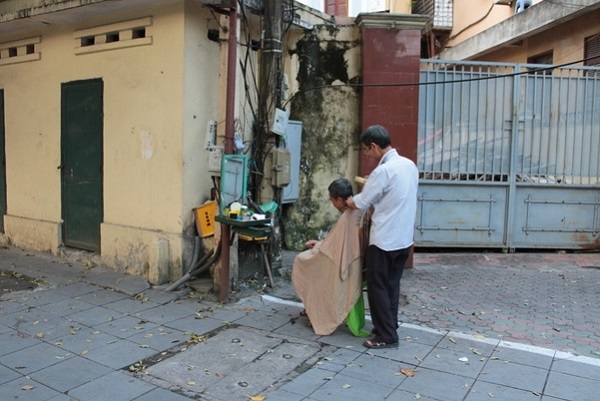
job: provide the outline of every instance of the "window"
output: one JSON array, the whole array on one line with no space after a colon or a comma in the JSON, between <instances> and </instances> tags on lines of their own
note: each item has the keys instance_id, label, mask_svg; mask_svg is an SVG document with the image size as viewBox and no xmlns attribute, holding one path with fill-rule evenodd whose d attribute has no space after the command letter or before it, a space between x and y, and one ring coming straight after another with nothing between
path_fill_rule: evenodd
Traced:
<instances>
[{"instance_id":1,"label":"window","mask_svg":"<svg viewBox=\"0 0 600 401\"><path fill-rule=\"evenodd\" d=\"M36 61L41 59L41 55L38 49L39 44L41 41L41 37L37 37L0 44L0 65L12 64L30 61Z\"/></svg>"},{"instance_id":2,"label":"window","mask_svg":"<svg viewBox=\"0 0 600 401\"><path fill-rule=\"evenodd\" d=\"M148 37L146 30L152 23L151 17L147 17L136 20L128 21L86 29L74 32L74 39L78 41L79 46L75 48L75 54L79 55L84 54L121 48L152 44L152 37Z\"/></svg>"},{"instance_id":3,"label":"window","mask_svg":"<svg viewBox=\"0 0 600 401\"><path fill-rule=\"evenodd\" d=\"M543 66L537 67L529 67L529 69L532 73L536 74L551 75L554 69L547 69L539 71L536 70L540 68L544 68L548 65L553 65L553 52L551 51L542 54L531 57L527 59L528 64L540 64Z\"/></svg>"},{"instance_id":4,"label":"window","mask_svg":"<svg viewBox=\"0 0 600 401\"><path fill-rule=\"evenodd\" d=\"M325 12L330 15L341 16L348 16L348 0L325 0Z\"/></svg>"},{"instance_id":5,"label":"window","mask_svg":"<svg viewBox=\"0 0 600 401\"><path fill-rule=\"evenodd\" d=\"M584 66L591 66L600 67L600 33L590 37L585 38L584 45L584 57L586 61L584 62ZM600 71L591 71L586 74L589 76L596 77L600 77Z\"/></svg>"}]
</instances>

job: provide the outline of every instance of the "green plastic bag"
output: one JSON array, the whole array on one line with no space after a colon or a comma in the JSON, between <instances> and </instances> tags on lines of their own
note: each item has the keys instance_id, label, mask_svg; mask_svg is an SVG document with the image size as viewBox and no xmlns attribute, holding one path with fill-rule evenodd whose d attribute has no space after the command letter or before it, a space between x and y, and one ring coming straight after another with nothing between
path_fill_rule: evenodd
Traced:
<instances>
[{"instance_id":1,"label":"green plastic bag","mask_svg":"<svg viewBox=\"0 0 600 401\"><path fill-rule=\"evenodd\" d=\"M348 327L354 336L359 337L366 337L370 335L369 331L364 330L365 321L364 298L362 292L359 298L354 306L350 311L346 319L346 323Z\"/></svg>"}]
</instances>

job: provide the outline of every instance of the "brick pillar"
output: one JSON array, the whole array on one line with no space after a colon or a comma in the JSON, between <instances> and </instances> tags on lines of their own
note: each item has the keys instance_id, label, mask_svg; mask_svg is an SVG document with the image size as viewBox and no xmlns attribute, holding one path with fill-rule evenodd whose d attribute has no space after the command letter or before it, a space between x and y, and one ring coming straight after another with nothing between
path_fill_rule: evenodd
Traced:
<instances>
[{"instance_id":1,"label":"brick pillar","mask_svg":"<svg viewBox=\"0 0 600 401\"><path fill-rule=\"evenodd\" d=\"M361 109L361 131L372 125L383 125L390 133L392 144L400 154L411 159L416 163L417 149L417 131L419 86L367 86L373 84L406 84L419 82L421 34L428 17L422 15L374 13L375 14L359 14L355 21L362 30L362 83L366 85L362 90ZM373 160L366 158L361 151L359 174L363 176L368 175L376 165ZM405 267L413 267L412 253Z\"/></svg>"}]
</instances>

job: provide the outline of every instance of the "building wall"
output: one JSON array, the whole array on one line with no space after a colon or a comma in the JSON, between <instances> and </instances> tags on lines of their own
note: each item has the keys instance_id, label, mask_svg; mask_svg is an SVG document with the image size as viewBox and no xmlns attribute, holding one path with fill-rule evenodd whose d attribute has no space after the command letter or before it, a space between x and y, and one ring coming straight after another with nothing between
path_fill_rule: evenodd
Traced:
<instances>
[{"instance_id":1,"label":"building wall","mask_svg":"<svg viewBox=\"0 0 600 401\"><path fill-rule=\"evenodd\" d=\"M515 1L510 5L495 4L492 0L453 0L453 26L449 36L447 46L451 47L493 26L514 15L515 9ZM532 0L534 5L544 0Z\"/></svg>"},{"instance_id":2,"label":"building wall","mask_svg":"<svg viewBox=\"0 0 600 401\"><path fill-rule=\"evenodd\" d=\"M104 84L104 218L101 228L101 256L103 261L113 268L159 281L180 275L185 256L191 252L189 239L193 234L192 208L206 200L211 186L210 177L206 177L207 155L202 150L207 121L215 116L217 107L215 83L218 79L218 45L206 39L206 26L211 16L209 12L182 0L174 5L147 7L118 15L105 15L76 23L47 26L36 32L20 32L19 37L1 38L0 42L40 35L41 60L0 66L0 87L4 89L5 101L7 172L7 215L5 219L5 236L16 245L57 253L61 245L61 179L59 166L61 161L61 83L101 77ZM79 45L73 36L75 31L150 16L153 22L146 28L146 37L153 37L150 45L76 55L73 49Z\"/></svg>"},{"instance_id":3,"label":"building wall","mask_svg":"<svg viewBox=\"0 0 600 401\"><path fill-rule=\"evenodd\" d=\"M497 62L526 63L528 58L542 54L551 51L553 52L553 64L557 65L584 59L584 39L600 33L600 28L597 23L600 19L600 8L590 13L558 26L551 28L544 32L523 40L521 45L508 47L486 55L478 60Z\"/></svg>"},{"instance_id":4,"label":"building wall","mask_svg":"<svg viewBox=\"0 0 600 401\"><path fill-rule=\"evenodd\" d=\"M298 33L287 40L288 45L285 70L290 78L291 110L290 119L303 122L299 195L298 201L284 209L284 243L288 249L303 250L306 240L322 238L339 215L329 201L327 187L334 179L345 177L352 180L358 173L358 140L360 133L359 108L360 104L359 89L351 87L334 85L360 83L360 31L356 25L315 25L315 30Z\"/></svg>"}]
</instances>

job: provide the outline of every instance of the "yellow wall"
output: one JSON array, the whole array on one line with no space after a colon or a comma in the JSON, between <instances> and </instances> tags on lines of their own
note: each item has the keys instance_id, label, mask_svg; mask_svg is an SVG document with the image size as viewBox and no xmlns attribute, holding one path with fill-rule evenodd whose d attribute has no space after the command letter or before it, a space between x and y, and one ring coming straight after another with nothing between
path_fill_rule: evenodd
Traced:
<instances>
[{"instance_id":1,"label":"yellow wall","mask_svg":"<svg viewBox=\"0 0 600 401\"><path fill-rule=\"evenodd\" d=\"M47 26L38 31L22 32L9 38L3 37L2 42L41 35L41 60L0 66L0 88L4 89L7 168L7 215L5 219L5 236L16 245L57 253L61 244L61 176L58 167L61 162L61 83L101 77L104 84L104 222L101 228L101 258L114 268L148 277L155 282L180 275L183 256L190 253L193 234L192 209L208 198L212 184L207 174L207 155L203 148L207 122L216 116L218 104L217 90L219 46L206 38L207 24L212 15L200 6L182 1L174 5L156 8L146 7L143 11L108 17L102 17L72 25ZM80 46L73 36L75 31L150 16L153 23L146 28L146 37L153 37L150 45L76 55L73 48Z\"/></svg>"},{"instance_id":2,"label":"yellow wall","mask_svg":"<svg viewBox=\"0 0 600 401\"><path fill-rule=\"evenodd\" d=\"M584 42L586 38L600 33L600 29L598 22L600 19L600 9L575 19L567 23L550 29L523 41L521 46L514 46L497 51L486 55L483 61L500 62L525 63L531 57L553 51L553 64L557 65L579 60L584 59ZM580 63L574 65L583 65Z\"/></svg>"},{"instance_id":3,"label":"yellow wall","mask_svg":"<svg viewBox=\"0 0 600 401\"><path fill-rule=\"evenodd\" d=\"M515 1L513 1L511 6L506 5L496 4L491 0L453 0L453 25L447 46L454 46L463 41L493 26L514 15L514 5ZM544 0L533 0L534 5Z\"/></svg>"}]
</instances>

